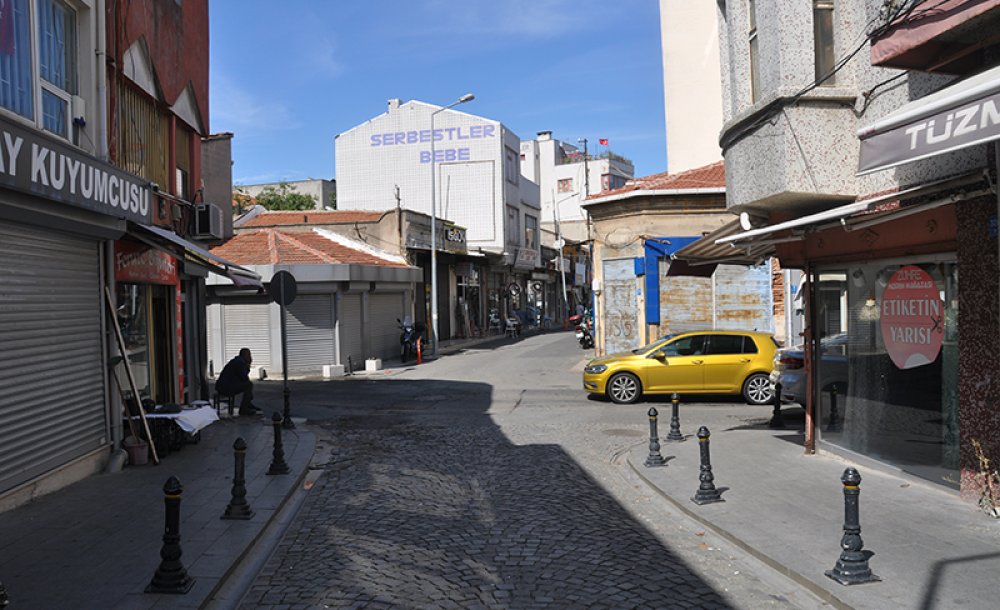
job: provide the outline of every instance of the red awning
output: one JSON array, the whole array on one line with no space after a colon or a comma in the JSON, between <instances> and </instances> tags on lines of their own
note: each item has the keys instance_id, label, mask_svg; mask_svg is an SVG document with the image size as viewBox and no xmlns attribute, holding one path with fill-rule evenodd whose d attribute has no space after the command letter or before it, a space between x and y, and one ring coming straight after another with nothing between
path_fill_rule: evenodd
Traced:
<instances>
[{"instance_id":1,"label":"red awning","mask_svg":"<svg viewBox=\"0 0 1000 610\"><path fill-rule=\"evenodd\" d=\"M1000 0L938 0L934 2L919 3L892 23L884 34L873 39L871 46L871 64L876 66L939 72L961 72L967 68L964 64L972 60L971 52L997 42L997 29L988 25L1000 18L1000 10L990 16L985 15L1000 6Z\"/></svg>"}]
</instances>

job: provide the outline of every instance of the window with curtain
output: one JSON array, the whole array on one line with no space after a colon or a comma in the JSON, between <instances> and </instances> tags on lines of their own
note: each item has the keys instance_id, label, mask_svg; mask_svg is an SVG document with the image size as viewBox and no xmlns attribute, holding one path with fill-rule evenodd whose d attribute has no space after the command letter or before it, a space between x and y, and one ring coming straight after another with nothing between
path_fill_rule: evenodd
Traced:
<instances>
[{"instance_id":1,"label":"window with curtain","mask_svg":"<svg viewBox=\"0 0 1000 610\"><path fill-rule=\"evenodd\" d=\"M34 119L33 71L28 0L5 0L0 9L0 106L29 119Z\"/></svg>"},{"instance_id":2,"label":"window with curtain","mask_svg":"<svg viewBox=\"0 0 1000 610\"><path fill-rule=\"evenodd\" d=\"M192 132L178 121L176 132L176 164L175 173L176 177L174 194L184 199L189 199L190 193L191 157L191 152Z\"/></svg>"},{"instance_id":3,"label":"window with curtain","mask_svg":"<svg viewBox=\"0 0 1000 610\"><path fill-rule=\"evenodd\" d=\"M834 4L833 0L814 0L813 4L814 26L815 76L817 81L828 75L831 75L823 81L823 85L835 85L835 75L831 74L835 64L835 58L833 24Z\"/></svg>"},{"instance_id":4,"label":"window with curtain","mask_svg":"<svg viewBox=\"0 0 1000 610\"><path fill-rule=\"evenodd\" d=\"M532 249L536 249L538 246L538 223L537 218L529 215L525 215L525 248Z\"/></svg>"},{"instance_id":5,"label":"window with curtain","mask_svg":"<svg viewBox=\"0 0 1000 610\"><path fill-rule=\"evenodd\" d=\"M755 0L749 0L748 12L749 14L749 30L748 34L749 48L750 77L751 91L751 98L754 103L758 100L761 93L759 53L756 18L756 4Z\"/></svg>"},{"instance_id":6,"label":"window with curtain","mask_svg":"<svg viewBox=\"0 0 1000 610\"><path fill-rule=\"evenodd\" d=\"M77 20L75 11L60 0L37 0L37 9L39 49L39 74L42 80L42 125L44 129L63 137L69 138L70 104L73 95L77 93Z\"/></svg>"}]
</instances>

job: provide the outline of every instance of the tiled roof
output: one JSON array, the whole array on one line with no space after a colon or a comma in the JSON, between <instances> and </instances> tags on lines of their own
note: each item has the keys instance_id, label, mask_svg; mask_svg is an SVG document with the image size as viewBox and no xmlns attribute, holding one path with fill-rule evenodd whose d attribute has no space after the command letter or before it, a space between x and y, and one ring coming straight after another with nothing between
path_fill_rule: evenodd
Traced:
<instances>
[{"instance_id":1,"label":"tiled roof","mask_svg":"<svg viewBox=\"0 0 1000 610\"><path fill-rule=\"evenodd\" d=\"M613 195L626 193L639 190L663 190L709 188L725 188L725 182L724 161L719 161L709 165L673 174L666 172L631 179L623 187L591 196L590 199L603 198Z\"/></svg>"},{"instance_id":2,"label":"tiled roof","mask_svg":"<svg viewBox=\"0 0 1000 610\"><path fill-rule=\"evenodd\" d=\"M243 224L240 228L270 227L287 225L318 224L328 224L358 222L367 222L378 221L385 212L377 211L347 210L307 210L305 211L271 211L263 212Z\"/></svg>"},{"instance_id":3,"label":"tiled roof","mask_svg":"<svg viewBox=\"0 0 1000 610\"><path fill-rule=\"evenodd\" d=\"M227 259L239 265L296 264L358 264L400 267L408 267L401 258L387 254L383 257L335 241L315 232L303 232L285 233L275 229L261 229L254 231L239 233L223 244L211 249L212 253Z\"/></svg>"}]
</instances>

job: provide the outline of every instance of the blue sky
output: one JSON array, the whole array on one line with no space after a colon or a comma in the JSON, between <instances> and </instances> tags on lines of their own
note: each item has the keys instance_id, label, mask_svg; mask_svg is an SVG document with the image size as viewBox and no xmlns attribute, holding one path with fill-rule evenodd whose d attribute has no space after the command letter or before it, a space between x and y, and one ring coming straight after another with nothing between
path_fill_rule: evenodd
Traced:
<instances>
[{"instance_id":1,"label":"blue sky","mask_svg":"<svg viewBox=\"0 0 1000 610\"><path fill-rule=\"evenodd\" d=\"M599 138L608 138L612 150L633 160L638 176L665 171L666 163L658 5L656 0L327 0L211 0L210 5L210 131L233 133L234 184L334 177L334 136L384 112L388 98L415 99L444 106L469 91L477 96L462 111L500 121L523 139L533 139L538 131L552 130L554 137L571 143L585 136L595 149Z\"/></svg>"}]
</instances>

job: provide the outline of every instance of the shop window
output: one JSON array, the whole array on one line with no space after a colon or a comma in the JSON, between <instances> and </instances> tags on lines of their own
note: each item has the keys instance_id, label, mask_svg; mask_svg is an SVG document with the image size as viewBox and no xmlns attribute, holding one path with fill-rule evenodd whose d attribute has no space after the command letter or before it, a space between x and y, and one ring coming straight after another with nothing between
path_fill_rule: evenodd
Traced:
<instances>
[{"instance_id":1,"label":"shop window","mask_svg":"<svg viewBox=\"0 0 1000 610\"><path fill-rule=\"evenodd\" d=\"M903 263L872 263L820 274L816 303L819 334L814 383L819 411L819 433L822 440L889 463L911 473L942 484L958 487L958 266L952 261Z\"/></svg>"},{"instance_id":2,"label":"shop window","mask_svg":"<svg viewBox=\"0 0 1000 610\"><path fill-rule=\"evenodd\" d=\"M139 399L151 398L151 379L149 345L148 285L119 283L117 287L117 316L132 374L139 392ZM127 398L132 398L123 362L116 367L116 378Z\"/></svg>"},{"instance_id":3,"label":"shop window","mask_svg":"<svg viewBox=\"0 0 1000 610\"><path fill-rule=\"evenodd\" d=\"M76 11L60 0L38 0L33 4L26 0L6 0L0 8L0 106L29 120L37 122L41 128L67 139L70 135L72 96L78 93L78 21ZM36 94L41 102L41 112L36 116L35 105ZM31 37L32 21L37 34Z\"/></svg>"}]
</instances>

